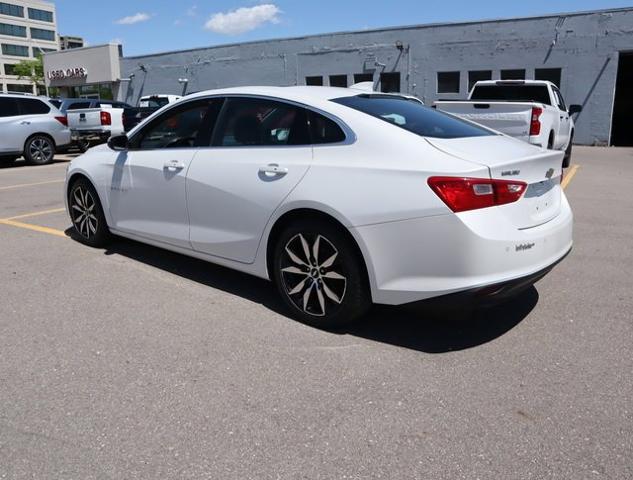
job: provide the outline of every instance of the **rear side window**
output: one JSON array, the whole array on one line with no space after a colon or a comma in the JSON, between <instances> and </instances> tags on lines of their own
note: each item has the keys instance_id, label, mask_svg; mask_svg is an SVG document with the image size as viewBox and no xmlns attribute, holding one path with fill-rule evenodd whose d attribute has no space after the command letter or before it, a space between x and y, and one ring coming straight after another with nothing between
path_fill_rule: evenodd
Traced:
<instances>
[{"instance_id":1,"label":"rear side window","mask_svg":"<svg viewBox=\"0 0 633 480\"><path fill-rule=\"evenodd\" d=\"M309 118L312 142L314 144L329 144L343 142L346 138L346 137L343 131L336 122L326 117L315 112L309 112Z\"/></svg>"},{"instance_id":2,"label":"rear side window","mask_svg":"<svg viewBox=\"0 0 633 480\"><path fill-rule=\"evenodd\" d=\"M0 97L0 117L7 117L16 116L20 115L18 108L17 102L15 98L5 97Z\"/></svg>"},{"instance_id":3,"label":"rear side window","mask_svg":"<svg viewBox=\"0 0 633 480\"><path fill-rule=\"evenodd\" d=\"M494 135L490 131L454 117L401 97L378 95L359 95L334 99L333 101L362 112L424 137L445 138L456 138L486 136Z\"/></svg>"},{"instance_id":4,"label":"rear side window","mask_svg":"<svg viewBox=\"0 0 633 480\"><path fill-rule=\"evenodd\" d=\"M25 98L23 99L19 99L18 103L21 111L23 115L45 114L50 112L50 107L43 102L39 100L35 99L29 99Z\"/></svg>"},{"instance_id":5,"label":"rear side window","mask_svg":"<svg viewBox=\"0 0 633 480\"><path fill-rule=\"evenodd\" d=\"M506 101L525 102L536 102L550 105L550 98L547 86L543 85L482 85L474 87L470 100Z\"/></svg>"},{"instance_id":6,"label":"rear side window","mask_svg":"<svg viewBox=\"0 0 633 480\"><path fill-rule=\"evenodd\" d=\"M61 106L62 102L58 100L49 100L49 102L57 108L59 109Z\"/></svg>"},{"instance_id":7,"label":"rear side window","mask_svg":"<svg viewBox=\"0 0 633 480\"><path fill-rule=\"evenodd\" d=\"M310 136L308 125L307 111L300 107L293 105L266 99L241 97L227 99L217 130L214 136L214 145L232 147L253 146L310 145Z\"/></svg>"}]
</instances>

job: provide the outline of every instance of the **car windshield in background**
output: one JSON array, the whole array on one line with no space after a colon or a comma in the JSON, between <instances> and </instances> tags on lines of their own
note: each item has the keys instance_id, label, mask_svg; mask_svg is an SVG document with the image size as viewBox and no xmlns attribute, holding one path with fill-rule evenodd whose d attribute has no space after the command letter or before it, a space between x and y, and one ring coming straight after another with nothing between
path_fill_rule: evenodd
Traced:
<instances>
[{"instance_id":1,"label":"car windshield in background","mask_svg":"<svg viewBox=\"0 0 633 480\"><path fill-rule=\"evenodd\" d=\"M149 99L142 99L139 104L140 107L145 108L161 108L169 103L169 100L166 98L151 98Z\"/></svg>"},{"instance_id":2,"label":"car windshield in background","mask_svg":"<svg viewBox=\"0 0 633 480\"><path fill-rule=\"evenodd\" d=\"M405 98L390 95L371 94L338 98L332 101L360 111L385 121L421 136L439 138L459 138L495 135L488 130L427 107L417 102L411 101Z\"/></svg>"},{"instance_id":3,"label":"car windshield in background","mask_svg":"<svg viewBox=\"0 0 633 480\"><path fill-rule=\"evenodd\" d=\"M547 87L542 85L481 85L474 88L470 100L477 100L500 101L523 102L536 102L550 105L550 97Z\"/></svg>"}]
</instances>

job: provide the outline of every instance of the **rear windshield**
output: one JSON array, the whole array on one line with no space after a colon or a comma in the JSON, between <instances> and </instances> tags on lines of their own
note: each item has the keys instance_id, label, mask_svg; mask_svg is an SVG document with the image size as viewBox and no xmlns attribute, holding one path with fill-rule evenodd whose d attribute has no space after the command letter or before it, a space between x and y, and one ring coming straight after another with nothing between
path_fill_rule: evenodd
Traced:
<instances>
[{"instance_id":1,"label":"rear windshield","mask_svg":"<svg viewBox=\"0 0 633 480\"><path fill-rule=\"evenodd\" d=\"M550 97L547 87L543 85L484 85L480 86L476 86L473 91L470 100L508 101L527 102L536 102L550 105Z\"/></svg>"},{"instance_id":2,"label":"rear windshield","mask_svg":"<svg viewBox=\"0 0 633 480\"><path fill-rule=\"evenodd\" d=\"M402 97L369 94L364 95L345 97L332 100L337 103L358 110L421 136L439 138L458 138L495 135L492 132L457 118L427 107L419 103Z\"/></svg>"},{"instance_id":3,"label":"rear windshield","mask_svg":"<svg viewBox=\"0 0 633 480\"><path fill-rule=\"evenodd\" d=\"M148 107L153 108L160 108L168 104L169 102L168 98L160 97L153 97L149 98L145 98L140 100L139 106L146 108Z\"/></svg>"}]
</instances>

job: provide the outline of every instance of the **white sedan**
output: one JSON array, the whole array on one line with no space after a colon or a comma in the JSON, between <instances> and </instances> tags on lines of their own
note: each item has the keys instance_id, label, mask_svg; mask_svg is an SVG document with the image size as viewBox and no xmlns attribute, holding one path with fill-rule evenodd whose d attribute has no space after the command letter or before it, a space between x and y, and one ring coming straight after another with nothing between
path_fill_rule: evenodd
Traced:
<instances>
[{"instance_id":1,"label":"white sedan","mask_svg":"<svg viewBox=\"0 0 633 480\"><path fill-rule=\"evenodd\" d=\"M309 324L325 327L342 325L360 317L374 303L398 305L458 293L477 297L504 296L538 280L569 252L572 246L572 212L560 185L563 152L547 151L436 111L404 97L325 87L244 87L196 93L164 108L125 136L119 136L71 161L66 182L67 207L78 238L89 246L102 247L113 233L272 280L292 315Z\"/></svg>"}]
</instances>

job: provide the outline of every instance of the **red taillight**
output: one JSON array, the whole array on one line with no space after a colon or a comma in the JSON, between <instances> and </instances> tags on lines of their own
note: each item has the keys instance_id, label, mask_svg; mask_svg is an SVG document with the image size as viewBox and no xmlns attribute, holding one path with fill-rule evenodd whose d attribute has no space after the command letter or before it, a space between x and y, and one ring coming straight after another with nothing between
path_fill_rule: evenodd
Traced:
<instances>
[{"instance_id":1,"label":"red taillight","mask_svg":"<svg viewBox=\"0 0 633 480\"><path fill-rule=\"evenodd\" d=\"M530 136L539 135L541 128L540 117L543 112L543 109L539 107L532 107L531 117L530 132Z\"/></svg>"},{"instance_id":2,"label":"red taillight","mask_svg":"<svg viewBox=\"0 0 633 480\"><path fill-rule=\"evenodd\" d=\"M105 111L101 111L100 113L101 125L111 125L111 115L110 113Z\"/></svg>"},{"instance_id":3,"label":"red taillight","mask_svg":"<svg viewBox=\"0 0 633 480\"><path fill-rule=\"evenodd\" d=\"M62 125L67 126L68 126L68 121L66 116L57 116L54 118L62 124Z\"/></svg>"},{"instance_id":4,"label":"red taillight","mask_svg":"<svg viewBox=\"0 0 633 480\"><path fill-rule=\"evenodd\" d=\"M453 212L460 212L516 202L526 190L527 183L516 181L458 177L430 177L427 182L433 190Z\"/></svg>"}]
</instances>

